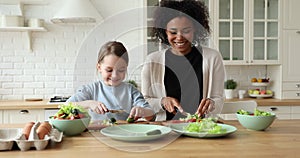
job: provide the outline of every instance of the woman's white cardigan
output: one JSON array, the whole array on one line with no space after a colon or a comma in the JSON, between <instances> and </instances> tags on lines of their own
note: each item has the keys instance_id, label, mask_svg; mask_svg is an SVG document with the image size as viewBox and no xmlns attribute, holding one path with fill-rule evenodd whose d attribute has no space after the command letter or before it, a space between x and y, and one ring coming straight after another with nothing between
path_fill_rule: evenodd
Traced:
<instances>
[{"instance_id":1,"label":"woman's white cardigan","mask_svg":"<svg viewBox=\"0 0 300 158\"><path fill-rule=\"evenodd\" d=\"M161 107L161 101L162 97L166 97L165 87L164 83L165 65L165 54L167 49L155 52L148 55L143 66L142 73L141 90L145 98L153 108L156 114L156 121L162 121L166 120L166 114L165 110ZM220 113L223 107L224 99L224 87L225 71L222 58L220 53L212 48L202 47L203 51L202 50L203 62L203 98L209 98L213 100L215 104L215 109L210 113L215 114Z\"/></svg>"}]
</instances>

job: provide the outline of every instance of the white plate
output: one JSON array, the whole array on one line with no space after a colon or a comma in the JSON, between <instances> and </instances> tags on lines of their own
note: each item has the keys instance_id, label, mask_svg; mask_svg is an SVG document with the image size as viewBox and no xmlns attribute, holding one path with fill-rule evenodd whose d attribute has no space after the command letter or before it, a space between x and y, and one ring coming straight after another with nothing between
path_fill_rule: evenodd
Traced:
<instances>
[{"instance_id":1,"label":"white plate","mask_svg":"<svg viewBox=\"0 0 300 158\"><path fill-rule=\"evenodd\" d=\"M172 131L172 129L168 127L158 125L140 124L127 124L125 125L116 125L104 128L100 131L102 134L113 139L124 141L145 141L157 139L164 136ZM154 130L160 130L161 132L161 134L153 135L146 135L147 132Z\"/></svg>"},{"instance_id":2,"label":"white plate","mask_svg":"<svg viewBox=\"0 0 300 158\"><path fill-rule=\"evenodd\" d=\"M184 135L192 137L201 138L205 138L222 137L228 135L235 132L237 130L236 127L230 125L224 124L217 124L223 128L221 129L226 129L226 131L225 133L215 134L204 133L192 132L185 131L184 128L185 127L191 123L178 123L176 124L171 124L170 127L175 131Z\"/></svg>"},{"instance_id":3,"label":"white plate","mask_svg":"<svg viewBox=\"0 0 300 158\"><path fill-rule=\"evenodd\" d=\"M267 94L263 95L257 94L259 95L255 94L249 94L250 97L262 98L266 98L274 96L272 95L274 94Z\"/></svg>"}]
</instances>

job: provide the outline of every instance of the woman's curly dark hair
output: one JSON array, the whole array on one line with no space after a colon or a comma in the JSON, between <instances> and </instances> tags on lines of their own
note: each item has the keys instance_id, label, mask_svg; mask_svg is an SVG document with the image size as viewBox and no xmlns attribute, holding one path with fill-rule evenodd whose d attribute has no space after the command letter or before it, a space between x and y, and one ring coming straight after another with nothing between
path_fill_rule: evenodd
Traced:
<instances>
[{"instance_id":1,"label":"woman's curly dark hair","mask_svg":"<svg viewBox=\"0 0 300 158\"><path fill-rule=\"evenodd\" d=\"M210 34L209 17L209 15L208 10L203 1L189 0L183 0L179 1L169 0L163 0L159 3L159 7L156 7L156 9L154 13L153 22L152 37L154 37L162 43L168 45L170 45L169 44L165 30L167 25L169 21L177 17L184 16L192 20L194 25L196 29L194 36L196 38L193 40L199 43Z\"/></svg>"}]
</instances>

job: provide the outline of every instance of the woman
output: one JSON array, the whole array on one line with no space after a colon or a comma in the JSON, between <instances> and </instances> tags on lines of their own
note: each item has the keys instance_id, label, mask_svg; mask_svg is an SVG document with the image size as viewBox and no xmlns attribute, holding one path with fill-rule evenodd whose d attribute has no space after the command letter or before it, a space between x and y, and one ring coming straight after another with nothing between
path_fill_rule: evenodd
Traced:
<instances>
[{"instance_id":1,"label":"woman","mask_svg":"<svg viewBox=\"0 0 300 158\"><path fill-rule=\"evenodd\" d=\"M153 31L154 35L162 44L167 46L167 48L153 53L147 56L142 72L142 92L144 96L153 108L156 114L156 121L176 119L183 117L180 113L184 111L192 114L196 114L200 117L210 114L215 114L220 112L223 106L223 98L225 71L221 55L218 51L205 47L199 45L210 34L209 17L207 9L203 2L191 0L175 1L166 1L162 0L154 13L154 27Z\"/></svg>"}]
</instances>

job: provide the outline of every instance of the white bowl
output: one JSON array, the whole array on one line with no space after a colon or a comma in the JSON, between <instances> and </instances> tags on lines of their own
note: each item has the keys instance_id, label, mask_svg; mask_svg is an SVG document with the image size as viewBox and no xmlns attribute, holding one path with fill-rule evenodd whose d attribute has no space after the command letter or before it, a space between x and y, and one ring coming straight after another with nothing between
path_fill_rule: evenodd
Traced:
<instances>
[{"instance_id":1,"label":"white bowl","mask_svg":"<svg viewBox=\"0 0 300 158\"><path fill-rule=\"evenodd\" d=\"M236 114L238 120L240 124L244 127L248 129L260 131L267 129L273 122L275 120L276 116L273 112L271 116L260 116L248 115Z\"/></svg>"}]
</instances>

